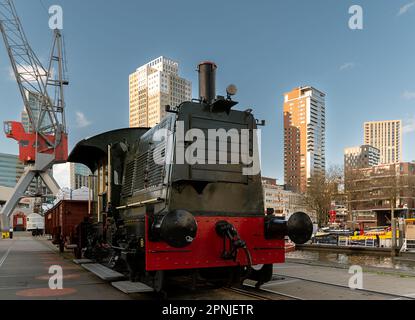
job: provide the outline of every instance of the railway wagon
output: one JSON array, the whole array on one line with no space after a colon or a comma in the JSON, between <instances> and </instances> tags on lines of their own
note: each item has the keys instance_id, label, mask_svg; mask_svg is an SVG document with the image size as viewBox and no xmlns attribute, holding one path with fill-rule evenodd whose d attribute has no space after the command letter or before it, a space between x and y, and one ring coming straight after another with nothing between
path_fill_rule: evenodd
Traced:
<instances>
[{"instance_id":1,"label":"railway wagon","mask_svg":"<svg viewBox=\"0 0 415 320\"><path fill-rule=\"evenodd\" d=\"M88 217L88 201L62 200L45 214L45 233L52 236L52 243L60 247L59 248L60 252L63 252L65 248L73 248L75 249L77 241L76 228L80 224Z\"/></svg>"},{"instance_id":2,"label":"railway wagon","mask_svg":"<svg viewBox=\"0 0 415 320\"><path fill-rule=\"evenodd\" d=\"M26 219L26 215L23 213L18 213L13 216L13 230L16 232L22 231L26 231L27 223Z\"/></svg>"}]
</instances>

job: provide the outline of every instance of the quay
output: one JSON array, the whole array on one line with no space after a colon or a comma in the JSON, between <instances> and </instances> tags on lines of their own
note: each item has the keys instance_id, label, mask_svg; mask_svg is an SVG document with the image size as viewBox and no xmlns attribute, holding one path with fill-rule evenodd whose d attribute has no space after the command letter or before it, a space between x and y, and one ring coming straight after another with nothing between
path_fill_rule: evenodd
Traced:
<instances>
[{"instance_id":1,"label":"quay","mask_svg":"<svg viewBox=\"0 0 415 320\"><path fill-rule=\"evenodd\" d=\"M358 254L365 254L385 256L393 256L393 260L399 261L403 261L410 262L415 264L415 252L399 252L397 251L395 255L392 255L391 248L364 247L358 246L342 246L326 244L305 244L303 245L297 245L296 248L303 251L324 252L331 253Z\"/></svg>"},{"instance_id":2,"label":"quay","mask_svg":"<svg viewBox=\"0 0 415 320\"><path fill-rule=\"evenodd\" d=\"M306 244L302 245L296 245L296 248L300 250L323 251L328 251L338 253L361 253L380 254L384 255L387 254L391 254L391 248L364 247L358 246L342 246L327 244Z\"/></svg>"}]
</instances>

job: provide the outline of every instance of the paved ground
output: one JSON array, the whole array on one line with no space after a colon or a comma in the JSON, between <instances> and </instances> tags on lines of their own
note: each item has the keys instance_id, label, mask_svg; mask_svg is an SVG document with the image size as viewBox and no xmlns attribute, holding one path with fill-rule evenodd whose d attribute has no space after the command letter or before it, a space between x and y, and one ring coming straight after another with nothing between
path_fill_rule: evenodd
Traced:
<instances>
[{"instance_id":1,"label":"paved ground","mask_svg":"<svg viewBox=\"0 0 415 320\"><path fill-rule=\"evenodd\" d=\"M382 272L380 268L375 269L371 271L364 271L362 275L363 283L363 291L358 291L349 289L349 280L353 275L349 273L349 269L330 266L320 266L289 262L283 265L278 265L274 266L274 273L276 277L280 276L281 280L266 285L265 288L269 288L287 294L300 297L304 299L317 299L321 300L330 299L399 299L398 295L410 298L415 298L415 277L411 274Z\"/></svg>"},{"instance_id":2,"label":"paved ground","mask_svg":"<svg viewBox=\"0 0 415 320\"><path fill-rule=\"evenodd\" d=\"M132 297L123 294L80 267L63 258L50 246L49 242L45 240L39 241L35 240L28 234L23 233L15 236L13 240L0 240L0 300L31 299L91 299L108 300L131 299ZM49 290L49 268L54 265L60 265L63 269L63 284L64 290Z\"/></svg>"},{"instance_id":3,"label":"paved ground","mask_svg":"<svg viewBox=\"0 0 415 320\"><path fill-rule=\"evenodd\" d=\"M17 233L12 240L0 240L0 300L18 300L22 299L37 300L145 300L157 298L152 294L135 294L127 295L119 291L106 282L72 262L71 254L60 255L55 247L47 240L43 238L34 239L29 233ZM246 300L250 298L243 295L233 294L221 289L198 289L196 293L187 288L178 288L176 293L170 298L180 300ZM63 284L64 290L49 290L49 268L56 265L61 266L63 270Z\"/></svg>"}]
</instances>

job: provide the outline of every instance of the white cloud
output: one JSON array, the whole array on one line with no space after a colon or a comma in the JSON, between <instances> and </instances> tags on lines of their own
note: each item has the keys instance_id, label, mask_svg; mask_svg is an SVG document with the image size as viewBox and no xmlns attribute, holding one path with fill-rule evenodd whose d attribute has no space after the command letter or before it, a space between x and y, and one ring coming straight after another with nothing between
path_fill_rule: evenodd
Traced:
<instances>
[{"instance_id":1,"label":"white cloud","mask_svg":"<svg viewBox=\"0 0 415 320\"><path fill-rule=\"evenodd\" d=\"M84 128L90 126L92 122L87 119L84 113L78 111L77 113L76 111L76 121L78 128Z\"/></svg>"},{"instance_id":2,"label":"white cloud","mask_svg":"<svg viewBox=\"0 0 415 320\"><path fill-rule=\"evenodd\" d=\"M412 7L415 5L415 1L411 1L413 2L408 3L401 7L397 15L398 16L400 16L408 12L411 8Z\"/></svg>"},{"instance_id":3,"label":"white cloud","mask_svg":"<svg viewBox=\"0 0 415 320\"><path fill-rule=\"evenodd\" d=\"M415 116L407 116L407 117L403 122L403 127L402 129L404 134L406 134L410 133L415 132Z\"/></svg>"},{"instance_id":4,"label":"white cloud","mask_svg":"<svg viewBox=\"0 0 415 320\"><path fill-rule=\"evenodd\" d=\"M349 69L351 69L355 67L355 63L351 62L346 62L348 63L345 63L339 67L339 70L342 71Z\"/></svg>"},{"instance_id":5,"label":"white cloud","mask_svg":"<svg viewBox=\"0 0 415 320\"><path fill-rule=\"evenodd\" d=\"M53 176L61 188L70 188L70 166L69 162L64 164L59 164L54 166L53 169Z\"/></svg>"},{"instance_id":6,"label":"white cloud","mask_svg":"<svg viewBox=\"0 0 415 320\"><path fill-rule=\"evenodd\" d=\"M415 99L415 91L408 91L408 90L404 92L402 96L403 96L403 98L407 100L411 100Z\"/></svg>"},{"instance_id":7,"label":"white cloud","mask_svg":"<svg viewBox=\"0 0 415 320\"><path fill-rule=\"evenodd\" d=\"M17 67L19 73L24 80L31 83L36 82L36 78L32 76L35 73L34 68L30 65L23 65ZM16 81L16 77L15 76L14 71L10 66L9 72L10 80L15 81ZM46 81L46 73L41 74L44 82ZM42 72L42 67L39 67L39 71Z\"/></svg>"}]
</instances>

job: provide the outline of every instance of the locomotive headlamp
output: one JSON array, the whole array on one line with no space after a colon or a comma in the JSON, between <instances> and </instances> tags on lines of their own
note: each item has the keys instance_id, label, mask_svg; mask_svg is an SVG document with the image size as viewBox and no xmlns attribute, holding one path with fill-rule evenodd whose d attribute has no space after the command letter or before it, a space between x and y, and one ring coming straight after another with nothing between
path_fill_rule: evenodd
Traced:
<instances>
[{"instance_id":1,"label":"locomotive headlamp","mask_svg":"<svg viewBox=\"0 0 415 320\"><path fill-rule=\"evenodd\" d=\"M238 91L237 87L234 85L232 84L228 86L226 90L226 91L228 95L228 97L230 97L236 95Z\"/></svg>"}]
</instances>

